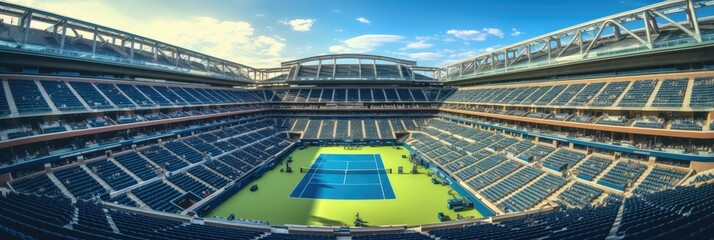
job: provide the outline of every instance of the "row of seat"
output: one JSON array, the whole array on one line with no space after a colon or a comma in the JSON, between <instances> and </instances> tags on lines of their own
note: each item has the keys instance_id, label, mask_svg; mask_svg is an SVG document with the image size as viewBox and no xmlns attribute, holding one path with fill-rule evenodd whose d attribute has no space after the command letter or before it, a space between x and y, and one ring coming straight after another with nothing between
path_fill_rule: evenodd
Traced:
<instances>
[{"instance_id":1,"label":"row of seat","mask_svg":"<svg viewBox=\"0 0 714 240\"><path fill-rule=\"evenodd\" d=\"M636 163L622 162L618 162L615 166L602 177L598 182L599 184L619 190L623 191L638 178L645 171L647 167L644 165Z\"/></svg>"},{"instance_id":2,"label":"row of seat","mask_svg":"<svg viewBox=\"0 0 714 240\"><path fill-rule=\"evenodd\" d=\"M682 78L661 80L660 88L656 89L660 80L654 79L649 79L629 81L606 82L562 84L547 86L525 86L490 88L474 89L460 89L444 101L451 102L463 102L487 104L496 104L554 106L585 106L610 107L614 105L616 100L622 98L616 107L645 107L653 92L657 92L652 103L652 107L682 107L690 79ZM711 108L714 104L714 84L711 77L696 77L694 81L694 85L690 94L691 98L689 106L695 108Z\"/></svg>"},{"instance_id":3,"label":"row of seat","mask_svg":"<svg viewBox=\"0 0 714 240\"><path fill-rule=\"evenodd\" d=\"M216 89L196 87L171 87L152 85L100 82L57 81L45 80L36 81L30 80L8 80L13 99L20 114L49 112L52 110L43 96L41 87L59 111L78 111L124 108L194 105L240 103L249 102L259 102L266 101L262 91L240 91L225 89ZM4 92L0 96L0 115L5 115L10 113ZM79 98L87 104L90 109L86 108Z\"/></svg>"}]
</instances>

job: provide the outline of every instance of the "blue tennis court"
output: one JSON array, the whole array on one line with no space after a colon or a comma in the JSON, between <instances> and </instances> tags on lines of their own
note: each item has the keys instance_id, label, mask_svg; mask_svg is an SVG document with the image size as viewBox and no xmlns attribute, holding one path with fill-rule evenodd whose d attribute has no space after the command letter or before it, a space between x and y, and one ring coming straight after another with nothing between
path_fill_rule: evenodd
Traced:
<instances>
[{"instance_id":1,"label":"blue tennis court","mask_svg":"<svg viewBox=\"0 0 714 240\"><path fill-rule=\"evenodd\" d=\"M379 154L320 154L307 172L289 196L293 198L333 199L363 200L368 199L395 199L396 197L391 185L381 158Z\"/></svg>"}]
</instances>

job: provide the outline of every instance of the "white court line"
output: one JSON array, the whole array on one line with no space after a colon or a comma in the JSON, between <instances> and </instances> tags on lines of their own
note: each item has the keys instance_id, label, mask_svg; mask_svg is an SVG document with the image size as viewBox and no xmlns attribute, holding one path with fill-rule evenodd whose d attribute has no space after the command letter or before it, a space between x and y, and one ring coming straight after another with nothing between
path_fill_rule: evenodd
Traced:
<instances>
[{"instance_id":1,"label":"white court line","mask_svg":"<svg viewBox=\"0 0 714 240\"><path fill-rule=\"evenodd\" d=\"M382 184L381 177L381 173L379 173L377 174L379 181L380 185L380 189L382 193L383 197L383 199L386 199L386 196L384 190L384 186ZM378 169L378 166L376 158L376 154L373 154L373 159L376 166Z\"/></svg>"},{"instance_id":2,"label":"white court line","mask_svg":"<svg viewBox=\"0 0 714 240\"><path fill-rule=\"evenodd\" d=\"M315 184L324 185L335 185L340 186L344 185L349 186L378 186L381 185L377 183L373 183L357 184L348 184L330 183L317 183Z\"/></svg>"},{"instance_id":3,"label":"white court line","mask_svg":"<svg viewBox=\"0 0 714 240\"><path fill-rule=\"evenodd\" d=\"M316 174L316 172L312 172L312 174L310 178L304 187L300 195L299 194L300 199L304 193L304 192L310 184L311 180L313 179ZM321 161L318 164L316 169L319 169L319 166L323 163L324 159L323 160L321 156L320 158L317 158ZM308 173L310 170L311 169L308 169Z\"/></svg>"},{"instance_id":4,"label":"white court line","mask_svg":"<svg viewBox=\"0 0 714 240\"><path fill-rule=\"evenodd\" d=\"M343 185L346 185L347 171L349 168L349 161L348 161L345 169L344 176Z\"/></svg>"}]
</instances>

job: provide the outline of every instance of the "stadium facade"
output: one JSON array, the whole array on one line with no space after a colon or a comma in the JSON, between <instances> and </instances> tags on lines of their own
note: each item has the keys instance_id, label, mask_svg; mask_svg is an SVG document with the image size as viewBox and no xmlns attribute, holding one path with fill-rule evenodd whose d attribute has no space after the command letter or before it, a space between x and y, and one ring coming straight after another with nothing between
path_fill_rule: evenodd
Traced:
<instances>
[{"instance_id":1,"label":"stadium facade","mask_svg":"<svg viewBox=\"0 0 714 240\"><path fill-rule=\"evenodd\" d=\"M33 8L0 2L0 15L19 19L17 23L0 24L0 179L5 187L0 202L0 232L13 238L161 238L316 239L340 237L358 239L411 238L415 239L532 238L711 238L714 149L714 19L710 14L714 0L671 0L576 25L441 67L420 66L415 61L364 54L324 55L284 62L275 68L255 68L141 36ZM473 203L485 217L416 226L362 227L271 226L259 221L204 218L210 211L277 164L294 149L307 145L386 145L407 147L415 158Z\"/></svg>"}]
</instances>

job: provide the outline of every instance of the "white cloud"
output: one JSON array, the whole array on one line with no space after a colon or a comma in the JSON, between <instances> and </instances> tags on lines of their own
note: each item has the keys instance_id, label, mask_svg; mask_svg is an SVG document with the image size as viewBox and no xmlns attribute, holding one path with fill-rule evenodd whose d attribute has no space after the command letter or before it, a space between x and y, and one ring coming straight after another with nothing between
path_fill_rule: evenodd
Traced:
<instances>
[{"instance_id":1,"label":"white cloud","mask_svg":"<svg viewBox=\"0 0 714 240\"><path fill-rule=\"evenodd\" d=\"M334 45L329 47L330 52L341 53L364 53L373 51L376 48L388 43L392 43L401 41L404 37L397 35L368 34L359 36L346 40L340 45Z\"/></svg>"},{"instance_id":2,"label":"white cloud","mask_svg":"<svg viewBox=\"0 0 714 240\"><path fill-rule=\"evenodd\" d=\"M358 22L366 24L370 24L371 22L371 21L363 17L360 17L356 19Z\"/></svg>"},{"instance_id":3,"label":"white cloud","mask_svg":"<svg viewBox=\"0 0 714 240\"><path fill-rule=\"evenodd\" d=\"M16 4L27 6L29 6L33 4L34 2L34 0L1 0L3 1L11 3Z\"/></svg>"},{"instance_id":4,"label":"white cloud","mask_svg":"<svg viewBox=\"0 0 714 240\"><path fill-rule=\"evenodd\" d=\"M482 41L486 40L488 36L493 35L502 38L504 34L501 29L495 28L485 28L480 31L478 30L448 30L447 33L448 34L461 39L465 40L478 41Z\"/></svg>"},{"instance_id":5,"label":"white cloud","mask_svg":"<svg viewBox=\"0 0 714 240\"><path fill-rule=\"evenodd\" d=\"M265 17L266 15L262 13L259 13L254 16L258 17Z\"/></svg>"},{"instance_id":6,"label":"white cloud","mask_svg":"<svg viewBox=\"0 0 714 240\"><path fill-rule=\"evenodd\" d=\"M513 36L519 36L521 35L525 33L519 31L515 28L512 28L512 31L510 35Z\"/></svg>"},{"instance_id":7,"label":"white cloud","mask_svg":"<svg viewBox=\"0 0 714 240\"><path fill-rule=\"evenodd\" d=\"M297 31L302 32L310 31L312 27L316 20L314 19L292 19L294 20L285 21L281 21L283 24L291 26L293 30Z\"/></svg>"},{"instance_id":8,"label":"white cloud","mask_svg":"<svg viewBox=\"0 0 714 240\"><path fill-rule=\"evenodd\" d=\"M426 43L425 40L419 40L419 41L407 43L406 49L425 49L433 47L435 45L428 43Z\"/></svg>"},{"instance_id":9,"label":"white cloud","mask_svg":"<svg viewBox=\"0 0 714 240\"><path fill-rule=\"evenodd\" d=\"M70 5L65 2L42 2L27 0L20 0L24 2L30 2L31 7L47 10L60 14L114 28L161 41L213 56L255 67L266 67L275 66L280 62L286 60L282 53L286 46L285 40L277 36L269 36L257 34L253 26L249 22L215 18L213 17L188 15L175 17L149 18L139 18L129 15L125 9L118 9L111 4L107 4L96 0L72 0ZM19 0L11 0L15 3Z\"/></svg>"},{"instance_id":10,"label":"white cloud","mask_svg":"<svg viewBox=\"0 0 714 240\"><path fill-rule=\"evenodd\" d=\"M335 29L334 32L344 32L344 30L342 29Z\"/></svg>"},{"instance_id":11,"label":"white cloud","mask_svg":"<svg viewBox=\"0 0 714 240\"><path fill-rule=\"evenodd\" d=\"M329 12L334 13L341 13L341 10L339 9L333 9Z\"/></svg>"},{"instance_id":12,"label":"white cloud","mask_svg":"<svg viewBox=\"0 0 714 240\"><path fill-rule=\"evenodd\" d=\"M420 52L418 53L412 53L408 54L409 57L416 60L426 60L426 61L443 59L443 55L439 53L433 52Z\"/></svg>"},{"instance_id":13,"label":"white cloud","mask_svg":"<svg viewBox=\"0 0 714 240\"><path fill-rule=\"evenodd\" d=\"M504 34L502 30L497 28L484 28L483 30L489 34L497 36L500 38L503 38L504 36Z\"/></svg>"}]
</instances>

